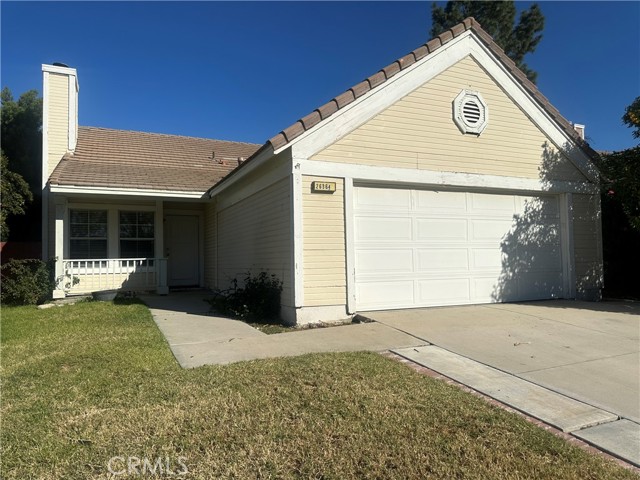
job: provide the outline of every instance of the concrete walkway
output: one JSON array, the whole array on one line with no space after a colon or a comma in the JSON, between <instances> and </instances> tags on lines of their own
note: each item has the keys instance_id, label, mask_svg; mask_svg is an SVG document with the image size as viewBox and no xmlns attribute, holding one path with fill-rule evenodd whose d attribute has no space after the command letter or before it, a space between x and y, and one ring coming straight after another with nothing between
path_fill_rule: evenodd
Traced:
<instances>
[{"instance_id":1,"label":"concrete walkway","mask_svg":"<svg viewBox=\"0 0 640 480\"><path fill-rule=\"evenodd\" d=\"M182 367L189 368L214 364L226 364L240 361L300 355L310 353L360 351L384 351L397 348L427 345L424 341L380 323L367 323L347 325L333 328L320 328L303 330L277 335L266 335L243 322L209 314L209 304L204 301L207 293L200 291L173 293L167 296L148 295L140 297L149 307L155 321L167 340L174 355Z\"/></svg>"},{"instance_id":2,"label":"concrete walkway","mask_svg":"<svg viewBox=\"0 0 640 480\"><path fill-rule=\"evenodd\" d=\"M311 329L277 335L267 335L242 322L210 314L205 291L174 293L166 297L152 295L142 296L180 365L185 368L267 358L294 356L309 353L356 351L390 351L440 373L577 437L640 467L640 426L637 421L639 402L637 370L640 366L632 357L638 354L640 327L637 306L549 302L440 308L366 313L374 322L327 328ZM610 397L609 408L597 400L585 385L595 382L596 398Z\"/></svg>"}]
</instances>

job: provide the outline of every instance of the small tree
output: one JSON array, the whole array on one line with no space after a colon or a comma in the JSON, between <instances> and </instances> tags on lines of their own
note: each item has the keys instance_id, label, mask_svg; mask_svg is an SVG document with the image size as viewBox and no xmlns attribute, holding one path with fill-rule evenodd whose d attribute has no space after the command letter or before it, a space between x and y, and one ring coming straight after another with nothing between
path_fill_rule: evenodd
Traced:
<instances>
[{"instance_id":1,"label":"small tree","mask_svg":"<svg viewBox=\"0 0 640 480\"><path fill-rule=\"evenodd\" d=\"M29 186L31 194L24 198L31 198L31 201L22 205L22 217L19 222L3 214L3 224L12 226L12 240L25 241L38 241L41 237L42 143L42 113L43 103L36 90L24 92L16 102L13 97L10 90L5 87L0 93L0 136L2 143L2 150L8 161L8 168L11 173L19 175ZM7 167L3 161L3 175L2 180L3 198L6 194L4 172ZM4 211L6 200L2 198ZM18 187L19 192L23 187Z\"/></svg>"},{"instance_id":2,"label":"small tree","mask_svg":"<svg viewBox=\"0 0 640 480\"><path fill-rule=\"evenodd\" d=\"M9 169L9 161L2 150L1 155L1 186L0 209L0 236L2 241L6 241L9 233L9 228L7 224L7 219L9 215L24 215L26 204L33 199L29 186L22 176L14 172Z\"/></svg>"},{"instance_id":3,"label":"small tree","mask_svg":"<svg viewBox=\"0 0 640 480\"><path fill-rule=\"evenodd\" d=\"M481 25L484 30L492 36L494 40L527 76L532 82L536 83L537 73L529 68L524 62L525 55L534 52L542 37L542 31L544 27L544 17L538 5L534 4L527 10L521 12L517 26L515 25L516 11L515 1L492 1L450 0L443 8L434 3L432 7L432 24L431 35L435 37L446 30L461 22L468 17L474 17Z\"/></svg>"}]
</instances>

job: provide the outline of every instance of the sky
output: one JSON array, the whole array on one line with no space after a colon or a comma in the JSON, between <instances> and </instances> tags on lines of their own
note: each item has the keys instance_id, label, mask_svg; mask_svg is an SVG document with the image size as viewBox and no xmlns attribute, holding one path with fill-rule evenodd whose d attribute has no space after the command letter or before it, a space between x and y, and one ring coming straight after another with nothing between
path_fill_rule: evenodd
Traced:
<instances>
[{"instance_id":1,"label":"sky","mask_svg":"<svg viewBox=\"0 0 640 480\"><path fill-rule=\"evenodd\" d=\"M80 87L78 120L82 125L261 143L332 98L429 40L431 2L44 2L1 2L0 6L1 24L1 86L10 88L15 98L31 88L42 92L42 63L62 62L77 69ZM638 144L621 120L624 110L640 92L640 2L544 2L539 3L546 20L543 38L535 52L524 59L538 74L538 88L569 121L586 125L587 139L596 150L621 150ZM517 2L518 9L527 8L532 2Z\"/></svg>"}]
</instances>

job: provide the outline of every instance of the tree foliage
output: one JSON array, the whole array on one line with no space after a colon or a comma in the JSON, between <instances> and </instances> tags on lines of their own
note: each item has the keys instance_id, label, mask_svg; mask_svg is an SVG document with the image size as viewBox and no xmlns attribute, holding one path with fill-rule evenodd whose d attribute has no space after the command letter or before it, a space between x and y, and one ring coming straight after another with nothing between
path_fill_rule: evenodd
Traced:
<instances>
[{"instance_id":1,"label":"tree foliage","mask_svg":"<svg viewBox=\"0 0 640 480\"><path fill-rule=\"evenodd\" d=\"M524 61L525 54L534 52L542 38L542 31L544 27L544 17L538 5L534 4L527 10L521 12L518 23L515 25L516 13L515 1L493 1L449 0L443 8L434 3L432 7L432 24L431 35L435 37L468 17L473 17L481 24L483 29L492 36L494 40L527 76L535 84L537 77L537 73L529 68Z\"/></svg>"},{"instance_id":2,"label":"tree foliage","mask_svg":"<svg viewBox=\"0 0 640 480\"><path fill-rule=\"evenodd\" d=\"M0 207L0 234L2 241L6 241L8 237L9 229L7 221L9 215L24 215L27 202L33 201L33 197L28 185L21 175L9 170L8 159L2 150L1 155L1 183L2 193Z\"/></svg>"},{"instance_id":3,"label":"tree foliage","mask_svg":"<svg viewBox=\"0 0 640 480\"><path fill-rule=\"evenodd\" d=\"M626 215L632 228L640 233L640 145L621 151L604 154L600 168L603 178L604 194L618 202ZM624 124L633 129L633 138L640 138L640 97L637 97L625 110L622 120Z\"/></svg>"},{"instance_id":4,"label":"tree foliage","mask_svg":"<svg viewBox=\"0 0 640 480\"><path fill-rule=\"evenodd\" d=\"M6 234L5 227L9 224L12 228L12 240L35 241L40 240L41 216L42 147L42 111L43 103L36 90L27 91L16 101L6 86L0 93L0 137L2 141L3 158L2 163L2 212L3 239ZM13 205L20 205L22 215L19 219L8 217L9 207L5 210L7 195L6 185L11 185L13 189L8 194L24 194L24 185L18 179L19 175L28 185L30 192L24 199L34 198L29 204L21 203L17 199ZM5 169L8 175L5 180Z\"/></svg>"},{"instance_id":5,"label":"tree foliage","mask_svg":"<svg viewBox=\"0 0 640 480\"><path fill-rule=\"evenodd\" d=\"M632 133L634 138L640 138L640 97L636 97L636 99L625 109L625 113L622 118L624 124L625 124L629 127L634 129Z\"/></svg>"}]
</instances>

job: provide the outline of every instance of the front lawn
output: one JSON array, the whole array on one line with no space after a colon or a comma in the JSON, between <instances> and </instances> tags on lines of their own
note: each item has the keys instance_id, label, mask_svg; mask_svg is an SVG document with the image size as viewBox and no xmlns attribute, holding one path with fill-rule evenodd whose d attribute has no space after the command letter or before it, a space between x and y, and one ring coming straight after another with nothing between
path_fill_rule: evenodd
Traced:
<instances>
[{"instance_id":1,"label":"front lawn","mask_svg":"<svg viewBox=\"0 0 640 480\"><path fill-rule=\"evenodd\" d=\"M632 472L581 450L521 419L443 382L420 375L397 362L373 353L307 355L300 357L180 370L144 305L89 302L44 310L28 307L2 309L2 430L1 435L2 479L146 478L137 474L156 472L155 478L313 478L336 479L361 478L573 478L577 479L636 478Z\"/></svg>"}]
</instances>

